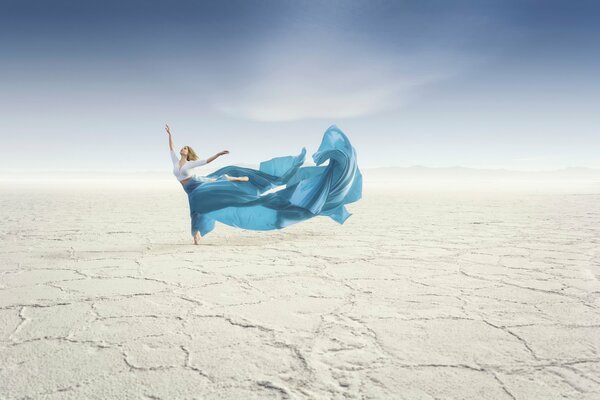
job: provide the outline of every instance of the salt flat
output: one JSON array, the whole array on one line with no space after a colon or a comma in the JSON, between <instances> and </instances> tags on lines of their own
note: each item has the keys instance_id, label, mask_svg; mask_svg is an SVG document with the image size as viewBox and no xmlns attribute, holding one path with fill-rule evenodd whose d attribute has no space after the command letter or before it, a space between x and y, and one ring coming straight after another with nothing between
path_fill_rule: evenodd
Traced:
<instances>
[{"instance_id":1,"label":"salt flat","mask_svg":"<svg viewBox=\"0 0 600 400\"><path fill-rule=\"evenodd\" d=\"M348 206L353 215L343 226L322 217L275 232L249 232L218 225L200 247L191 245L187 198L176 182L161 186L45 186L4 184L0 189L0 399L271 399L599 399L600 389L600 196L597 192L565 193L415 191L366 189L362 201Z\"/></svg>"}]
</instances>

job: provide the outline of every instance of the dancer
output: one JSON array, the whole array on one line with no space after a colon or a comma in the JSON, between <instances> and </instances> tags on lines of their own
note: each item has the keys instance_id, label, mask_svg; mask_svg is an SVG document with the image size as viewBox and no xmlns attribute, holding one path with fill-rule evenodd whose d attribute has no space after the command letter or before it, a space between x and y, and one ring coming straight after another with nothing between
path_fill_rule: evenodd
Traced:
<instances>
[{"instance_id":1,"label":"dancer","mask_svg":"<svg viewBox=\"0 0 600 400\"><path fill-rule=\"evenodd\" d=\"M172 137L169 126L165 124L165 130L167 131L169 138L169 144L172 162L173 162L173 172L182 185L183 185L195 177L209 181L214 181L214 179L192 175L191 169L204 165L213 161L222 155L229 154L229 150L224 150L205 160L199 160L197 155L191 147L185 145L180 151L181 159L178 159L175 153ZM230 177L225 175L226 178L231 181L248 181L248 177Z\"/></svg>"},{"instance_id":2,"label":"dancer","mask_svg":"<svg viewBox=\"0 0 600 400\"><path fill-rule=\"evenodd\" d=\"M318 215L329 216L341 225L351 215L344 205L359 200L362 195L362 176L358 168L355 150L344 133L334 124L325 131L319 150L311 156L316 165L303 167L306 151L304 147L298 156L277 157L261 163L258 170L231 165L222 168L206 176L191 175L191 169L204 165L229 152L224 150L205 160L199 160L195 152L187 145L180 150L181 159L177 159L174 149L171 132L167 124L166 129L168 135L174 174L181 183L188 196L191 221L191 231L195 244L199 244L200 238L214 229L215 221L239 228L254 230L270 230L282 228ZM280 186L279 190L268 192ZM322 165L328 160L328 165Z\"/></svg>"}]
</instances>

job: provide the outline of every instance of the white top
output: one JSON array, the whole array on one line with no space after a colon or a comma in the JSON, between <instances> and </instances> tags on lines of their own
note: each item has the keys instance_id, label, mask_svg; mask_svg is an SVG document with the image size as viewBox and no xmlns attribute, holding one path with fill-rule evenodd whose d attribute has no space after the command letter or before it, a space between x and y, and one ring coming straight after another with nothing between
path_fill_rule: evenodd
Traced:
<instances>
[{"instance_id":1,"label":"white top","mask_svg":"<svg viewBox=\"0 0 600 400\"><path fill-rule=\"evenodd\" d=\"M179 169L179 159L176 154L172 149L170 152L173 165L173 172L176 178L180 181L191 177L193 168L201 166L207 164L207 160L200 160L188 161Z\"/></svg>"}]
</instances>

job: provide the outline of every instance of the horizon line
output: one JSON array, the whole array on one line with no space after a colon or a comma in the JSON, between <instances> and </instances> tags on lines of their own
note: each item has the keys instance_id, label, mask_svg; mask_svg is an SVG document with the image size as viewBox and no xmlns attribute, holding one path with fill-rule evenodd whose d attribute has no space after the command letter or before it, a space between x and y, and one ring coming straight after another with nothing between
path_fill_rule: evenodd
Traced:
<instances>
[{"instance_id":1,"label":"horizon line","mask_svg":"<svg viewBox=\"0 0 600 400\"><path fill-rule=\"evenodd\" d=\"M361 171L367 171L387 169L425 169L438 170L459 169L479 171L494 171L499 172L503 171L510 172L557 172L573 170L585 170L589 171L600 172L600 167L574 166L553 167L549 168L529 169L522 169L507 167L468 167L460 165L444 166L430 166L415 164L414 165L404 166L397 165L360 168ZM11 169L0 169L0 174L17 174L22 175L41 174L45 175L58 174L84 174L89 173L96 174L100 173L109 174L162 174L169 175L173 172L169 169L123 169L73 169L33 170ZM256 166L258 170L258 165L248 164L240 164L240 166ZM204 170L210 174L210 167Z\"/></svg>"}]
</instances>

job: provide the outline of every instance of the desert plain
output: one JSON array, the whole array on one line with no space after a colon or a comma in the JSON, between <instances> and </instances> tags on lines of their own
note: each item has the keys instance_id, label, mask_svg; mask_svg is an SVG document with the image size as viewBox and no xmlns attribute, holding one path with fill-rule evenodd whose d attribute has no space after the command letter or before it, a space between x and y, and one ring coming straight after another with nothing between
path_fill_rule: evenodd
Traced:
<instances>
[{"instance_id":1,"label":"desert plain","mask_svg":"<svg viewBox=\"0 0 600 400\"><path fill-rule=\"evenodd\" d=\"M521 182L512 188L494 178L476 183L434 182L416 187L409 182L391 181L384 174L366 174L362 200L347 207L353 215L342 226L323 216L278 231L252 232L219 225L198 247L191 244L187 198L176 181L90 179L56 180L7 180L0 182L0 399L474 399L579 399L600 399L600 184L593 180L584 185L559 184L541 187Z\"/></svg>"}]
</instances>

